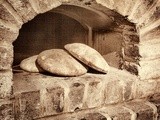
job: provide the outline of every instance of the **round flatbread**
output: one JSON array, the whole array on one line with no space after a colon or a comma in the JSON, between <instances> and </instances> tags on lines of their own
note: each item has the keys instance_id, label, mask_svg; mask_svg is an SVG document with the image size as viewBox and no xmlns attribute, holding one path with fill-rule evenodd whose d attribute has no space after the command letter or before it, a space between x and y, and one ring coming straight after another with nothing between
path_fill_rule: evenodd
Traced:
<instances>
[{"instance_id":1,"label":"round flatbread","mask_svg":"<svg viewBox=\"0 0 160 120\"><path fill-rule=\"evenodd\" d=\"M39 55L34 55L36 56L32 56L21 61L20 66L20 68L26 71L31 72L44 72L44 70L38 65L36 61L37 60L37 56Z\"/></svg>"},{"instance_id":2,"label":"round flatbread","mask_svg":"<svg viewBox=\"0 0 160 120\"><path fill-rule=\"evenodd\" d=\"M61 49L52 49L50 50L46 50L40 53L37 59L38 64L45 70L49 72L57 75L66 76L77 76L85 74L87 71L86 67L85 67L70 55L65 50Z\"/></svg>"},{"instance_id":3,"label":"round flatbread","mask_svg":"<svg viewBox=\"0 0 160 120\"><path fill-rule=\"evenodd\" d=\"M103 73L107 73L109 69L109 66L105 60L101 55L101 54L94 49L84 44L80 43L71 43L73 44L68 44L64 46L66 50L76 58L85 64L94 69L98 71Z\"/></svg>"}]
</instances>

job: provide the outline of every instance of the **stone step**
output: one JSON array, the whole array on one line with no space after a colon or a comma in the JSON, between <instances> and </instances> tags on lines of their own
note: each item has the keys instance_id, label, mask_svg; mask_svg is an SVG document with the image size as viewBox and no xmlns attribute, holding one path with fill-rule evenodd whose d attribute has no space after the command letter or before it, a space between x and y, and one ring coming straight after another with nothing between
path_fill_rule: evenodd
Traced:
<instances>
[{"instance_id":1,"label":"stone step","mask_svg":"<svg viewBox=\"0 0 160 120\"><path fill-rule=\"evenodd\" d=\"M74 113L63 114L56 116L51 116L43 118L39 118L35 120L65 120L63 119L68 120L156 120L157 118L159 108L157 108L157 106L152 103L147 101L138 100L136 101L126 102L122 104L113 105L109 106L105 106L100 108L88 110L74 112Z\"/></svg>"}]
</instances>

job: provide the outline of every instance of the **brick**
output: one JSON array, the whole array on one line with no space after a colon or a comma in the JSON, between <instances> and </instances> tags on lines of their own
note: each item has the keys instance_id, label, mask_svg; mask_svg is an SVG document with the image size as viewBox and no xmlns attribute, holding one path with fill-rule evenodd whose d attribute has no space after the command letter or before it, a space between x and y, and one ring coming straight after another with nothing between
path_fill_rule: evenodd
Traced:
<instances>
[{"instance_id":1,"label":"brick","mask_svg":"<svg viewBox=\"0 0 160 120\"><path fill-rule=\"evenodd\" d=\"M157 120L159 120L160 118L160 94L156 94L152 95L149 99L148 97L148 100L157 107L157 111L158 115L157 116Z\"/></svg>"},{"instance_id":2,"label":"brick","mask_svg":"<svg viewBox=\"0 0 160 120\"><path fill-rule=\"evenodd\" d=\"M160 75L160 68L159 67L160 63L160 59L155 59L151 60L147 60L143 61L141 60L139 63L140 67L138 67L138 72L140 73L138 73L141 80L153 78L158 78Z\"/></svg>"},{"instance_id":3,"label":"brick","mask_svg":"<svg viewBox=\"0 0 160 120\"><path fill-rule=\"evenodd\" d=\"M90 75L86 77L84 77L85 82L86 81L87 81L86 83L87 85L85 89L84 102L83 100L84 104L84 108L87 107L87 108L91 108L100 106L104 104L104 99L105 99L104 95L104 91L105 87L104 84L105 76L94 76Z\"/></svg>"},{"instance_id":4,"label":"brick","mask_svg":"<svg viewBox=\"0 0 160 120\"><path fill-rule=\"evenodd\" d=\"M96 2L112 10L113 8L114 10L114 2L109 0L96 0Z\"/></svg>"},{"instance_id":5,"label":"brick","mask_svg":"<svg viewBox=\"0 0 160 120\"><path fill-rule=\"evenodd\" d=\"M9 98L11 97L12 93L12 83L13 85L12 79L13 75L12 77L12 71L1 71L0 74L0 99Z\"/></svg>"},{"instance_id":6,"label":"brick","mask_svg":"<svg viewBox=\"0 0 160 120\"><path fill-rule=\"evenodd\" d=\"M142 42L153 41L153 43L155 39L159 39L160 38L159 34L160 36L160 25L155 28L146 33L142 36L141 35L141 40ZM154 37L153 38L153 36L154 36Z\"/></svg>"},{"instance_id":7,"label":"brick","mask_svg":"<svg viewBox=\"0 0 160 120\"><path fill-rule=\"evenodd\" d=\"M123 38L124 42L130 44L134 44L135 42L135 44L139 43L139 36L137 34L133 33L124 33L123 31Z\"/></svg>"},{"instance_id":8,"label":"brick","mask_svg":"<svg viewBox=\"0 0 160 120\"><path fill-rule=\"evenodd\" d=\"M100 113L92 112L94 113L91 112L89 113L85 113L78 115L77 119L78 117L78 120L107 120L107 118L101 114Z\"/></svg>"},{"instance_id":9,"label":"brick","mask_svg":"<svg viewBox=\"0 0 160 120\"><path fill-rule=\"evenodd\" d=\"M139 24L141 28L145 27L149 25L158 20L159 20L160 14L160 4L158 0L157 3L152 7L151 11L148 12L145 16L145 17L138 21L140 21L140 23Z\"/></svg>"},{"instance_id":10,"label":"brick","mask_svg":"<svg viewBox=\"0 0 160 120\"><path fill-rule=\"evenodd\" d=\"M46 88L46 92L44 96L41 92L41 102L43 98L43 104L44 108L43 108L44 110L43 111L44 115L52 115L60 113L64 111L64 101L65 103L64 98L64 88L62 88L61 86L57 86L50 88Z\"/></svg>"},{"instance_id":11,"label":"brick","mask_svg":"<svg viewBox=\"0 0 160 120\"><path fill-rule=\"evenodd\" d=\"M136 91L135 98L143 98L153 95L155 91L157 84L158 83L154 80L137 80L136 83L136 89L135 87Z\"/></svg>"},{"instance_id":12,"label":"brick","mask_svg":"<svg viewBox=\"0 0 160 120\"><path fill-rule=\"evenodd\" d=\"M11 66L13 62L13 47L11 43L8 43L4 41L5 42L0 42L0 70L4 70L11 69Z\"/></svg>"},{"instance_id":13,"label":"brick","mask_svg":"<svg viewBox=\"0 0 160 120\"><path fill-rule=\"evenodd\" d=\"M62 4L60 0L54 0L56 1L52 0L35 0L31 2L35 9L38 13L43 13L48 11L61 5Z\"/></svg>"},{"instance_id":14,"label":"brick","mask_svg":"<svg viewBox=\"0 0 160 120\"><path fill-rule=\"evenodd\" d=\"M106 113L108 117L109 115L110 119L115 120L130 120L131 119L131 115L130 112L121 105L112 105L114 106L109 106L101 108L99 110L101 114L106 115Z\"/></svg>"},{"instance_id":15,"label":"brick","mask_svg":"<svg viewBox=\"0 0 160 120\"><path fill-rule=\"evenodd\" d=\"M124 61L122 67L122 69L124 69L131 73L131 74L138 75L139 74L138 67L139 67L136 63L132 62Z\"/></svg>"},{"instance_id":16,"label":"brick","mask_svg":"<svg viewBox=\"0 0 160 120\"><path fill-rule=\"evenodd\" d=\"M15 95L15 101L14 106L16 113L15 119L26 120L31 120L40 116L41 116L42 109L40 105L40 92L38 91L32 91L28 92L25 92L18 94Z\"/></svg>"},{"instance_id":17,"label":"brick","mask_svg":"<svg viewBox=\"0 0 160 120\"><path fill-rule=\"evenodd\" d=\"M124 81L117 79L117 80L109 82L106 84L106 91L105 96L106 98L105 103L108 104L118 103L124 101L126 101L132 99L132 91L133 93L132 89L133 85L133 81L128 81L124 80Z\"/></svg>"},{"instance_id":18,"label":"brick","mask_svg":"<svg viewBox=\"0 0 160 120\"><path fill-rule=\"evenodd\" d=\"M37 14L32 7L29 1L30 0L15 0L17 1L13 0L7 0L13 7L21 17L24 22L26 22L34 18Z\"/></svg>"},{"instance_id":19,"label":"brick","mask_svg":"<svg viewBox=\"0 0 160 120\"><path fill-rule=\"evenodd\" d=\"M147 43L143 43L139 45L139 53L141 57L140 59L143 60L150 60L155 59L160 57L160 43L152 44Z\"/></svg>"},{"instance_id":20,"label":"brick","mask_svg":"<svg viewBox=\"0 0 160 120\"><path fill-rule=\"evenodd\" d=\"M140 0L140 2L137 7L135 12L134 13L132 17L134 20L134 22L135 20L137 24L139 19L140 18L141 18L144 13L145 15L146 11L147 10L148 10L155 4L157 0L149 0L151 1L145 0Z\"/></svg>"},{"instance_id":21,"label":"brick","mask_svg":"<svg viewBox=\"0 0 160 120\"><path fill-rule=\"evenodd\" d=\"M17 38L19 34L18 31L14 31L9 29L10 28L7 28L0 24L0 41L5 41L12 42Z\"/></svg>"},{"instance_id":22,"label":"brick","mask_svg":"<svg viewBox=\"0 0 160 120\"><path fill-rule=\"evenodd\" d=\"M21 23L20 25L19 21L17 21L13 15L9 12L5 5L1 4L0 5L0 10L1 12L0 19L7 23L10 23L16 25L19 29L21 27Z\"/></svg>"},{"instance_id":23,"label":"brick","mask_svg":"<svg viewBox=\"0 0 160 120\"><path fill-rule=\"evenodd\" d=\"M124 54L130 57L139 57L140 56L139 53L139 49L137 45L127 45L125 46L124 47Z\"/></svg>"},{"instance_id":24,"label":"brick","mask_svg":"<svg viewBox=\"0 0 160 120\"><path fill-rule=\"evenodd\" d=\"M5 102L7 101L3 102L1 100L0 109L0 120L14 120L14 116L13 105L11 101L9 101Z\"/></svg>"},{"instance_id":25,"label":"brick","mask_svg":"<svg viewBox=\"0 0 160 120\"><path fill-rule=\"evenodd\" d=\"M70 86L70 88L69 86L70 91L68 95L68 96L70 100L70 111L75 111L79 109L82 109L83 104L83 100L85 88L85 84L84 84L79 81L75 81L77 82L73 82Z\"/></svg>"},{"instance_id":26,"label":"brick","mask_svg":"<svg viewBox=\"0 0 160 120\"><path fill-rule=\"evenodd\" d=\"M153 110L150 106L146 105L144 101L140 102L135 101L126 103L125 104L124 106L130 109L136 113L137 113L137 119L135 120L153 120L154 119L154 115Z\"/></svg>"}]
</instances>

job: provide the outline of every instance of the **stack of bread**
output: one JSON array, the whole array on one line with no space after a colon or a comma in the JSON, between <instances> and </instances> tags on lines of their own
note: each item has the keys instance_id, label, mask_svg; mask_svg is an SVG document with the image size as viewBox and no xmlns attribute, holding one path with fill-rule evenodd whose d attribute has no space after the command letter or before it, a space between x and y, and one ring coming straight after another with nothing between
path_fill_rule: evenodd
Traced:
<instances>
[{"instance_id":1,"label":"stack of bread","mask_svg":"<svg viewBox=\"0 0 160 120\"><path fill-rule=\"evenodd\" d=\"M73 44L68 44L63 47L66 49L54 49L46 50L42 52L38 55L33 56L23 60L20 64L21 69L22 69L29 72L48 72L56 75L63 76L79 76L84 74L87 73L89 67L90 68L91 68L102 73L107 73L109 69L109 66L105 60L101 55L101 54L94 49L84 44L80 43L71 43Z\"/></svg>"}]
</instances>

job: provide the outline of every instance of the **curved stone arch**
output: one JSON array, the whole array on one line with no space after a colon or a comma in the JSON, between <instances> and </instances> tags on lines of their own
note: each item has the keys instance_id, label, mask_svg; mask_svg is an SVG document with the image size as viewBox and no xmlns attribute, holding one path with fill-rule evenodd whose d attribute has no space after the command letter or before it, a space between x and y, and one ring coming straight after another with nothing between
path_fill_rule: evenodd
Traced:
<instances>
[{"instance_id":1,"label":"curved stone arch","mask_svg":"<svg viewBox=\"0 0 160 120\"><path fill-rule=\"evenodd\" d=\"M1 45L0 45L6 55L0 56L1 59L0 64L0 69L3 70L10 70L13 61L13 57L12 42L17 38L19 30L23 24L32 19L37 15L48 11L59 6L64 3L71 2L75 2L75 0L26 0L22 1L18 0L2 0L0 6L0 8L2 12L0 22L1 27L0 28L0 33L1 33L0 37ZM120 1L108 0L96 0L96 2L108 8L112 9L125 16L132 22L137 24L137 26L139 33L140 38L140 42L145 40L150 41L152 41L145 37L145 34L155 29L159 29L160 20L155 18L154 15L158 14L158 9L156 12L156 8L159 7L159 2L160 1L156 0L151 1L152 3L147 2L147 4L142 0L141 1L137 0L137 1L124 0ZM141 44L140 47L141 49L136 50L142 54L141 56L149 56L148 54L143 51L140 51L144 48ZM136 68L134 69L140 69L142 68L138 68L137 64L133 66ZM139 44L136 44L136 48L138 46L139 48ZM148 9L148 13L147 14L146 9ZM85 2L85 0L81 2ZM143 18L140 17L142 15ZM150 23L154 22L154 24ZM156 52L158 55L160 54ZM147 20L145 19L144 18L147 18ZM159 35L156 36L159 37ZM129 65L131 65L130 62ZM88 1L91 2L93 1ZM139 11L141 12L136 12ZM157 39L156 40L159 42Z\"/></svg>"}]
</instances>

